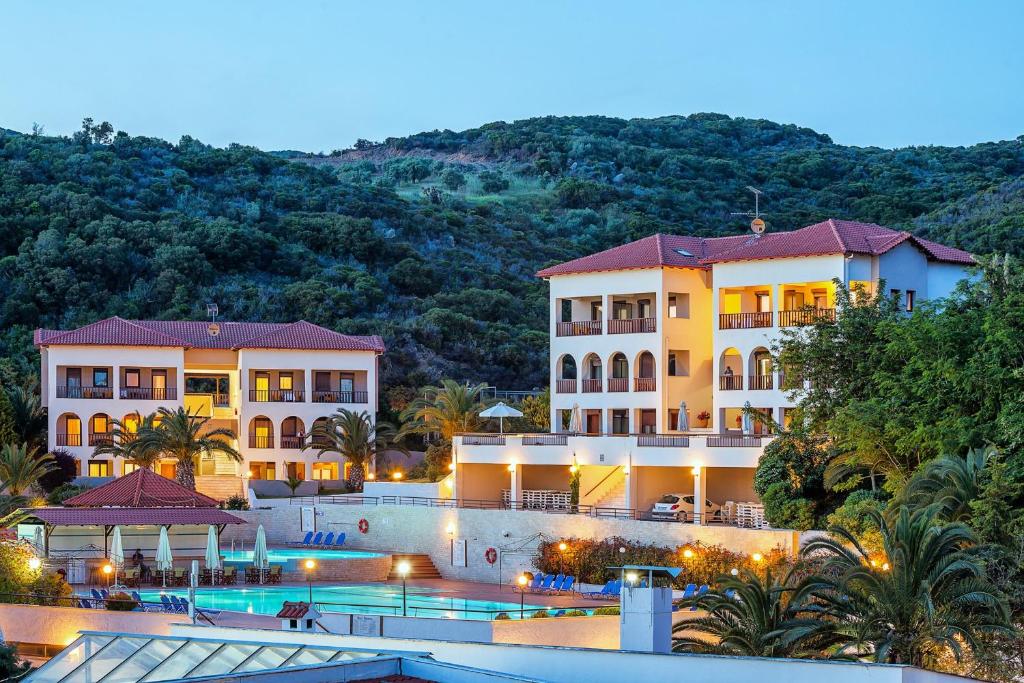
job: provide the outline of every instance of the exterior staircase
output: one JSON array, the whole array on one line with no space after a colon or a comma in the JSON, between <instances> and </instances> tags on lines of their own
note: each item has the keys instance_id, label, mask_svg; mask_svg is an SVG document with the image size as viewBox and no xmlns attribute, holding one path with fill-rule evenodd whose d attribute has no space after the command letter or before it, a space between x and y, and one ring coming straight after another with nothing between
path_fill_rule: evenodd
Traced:
<instances>
[{"instance_id":1,"label":"exterior staircase","mask_svg":"<svg viewBox=\"0 0 1024 683\"><path fill-rule=\"evenodd\" d=\"M443 578L428 554L396 554L392 556L391 572L388 577L389 580L401 580L402 577L397 573L397 567L400 562L405 561L410 562L410 571L406 578L411 579L438 579Z\"/></svg>"},{"instance_id":2,"label":"exterior staircase","mask_svg":"<svg viewBox=\"0 0 1024 683\"><path fill-rule=\"evenodd\" d=\"M213 475L196 476L196 487L197 491L210 497L220 501L224 501L234 495L244 495L242 478L234 474L226 475L215 474Z\"/></svg>"},{"instance_id":3,"label":"exterior staircase","mask_svg":"<svg viewBox=\"0 0 1024 683\"><path fill-rule=\"evenodd\" d=\"M626 508L626 501L625 478L623 475L605 494L595 501L594 507L601 508Z\"/></svg>"}]
</instances>

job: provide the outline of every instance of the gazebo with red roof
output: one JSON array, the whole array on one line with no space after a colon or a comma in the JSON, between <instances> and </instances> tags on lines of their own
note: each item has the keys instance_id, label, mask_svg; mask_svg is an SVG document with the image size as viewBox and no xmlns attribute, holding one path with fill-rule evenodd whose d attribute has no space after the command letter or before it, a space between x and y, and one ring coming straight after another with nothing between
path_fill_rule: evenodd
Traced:
<instances>
[{"instance_id":1,"label":"gazebo with red roof","mask_svg":"<svg viewBox=\"0 0 1024 683\"><path fill-rule=\"evenodd\" d=\"M64 507L84 507L153 508L216 508L219 504L213 498L192 490L147 468L140 468L126 475L115 479L98 487L91 489L64 501Z\"/></svg>"}]
</instances>

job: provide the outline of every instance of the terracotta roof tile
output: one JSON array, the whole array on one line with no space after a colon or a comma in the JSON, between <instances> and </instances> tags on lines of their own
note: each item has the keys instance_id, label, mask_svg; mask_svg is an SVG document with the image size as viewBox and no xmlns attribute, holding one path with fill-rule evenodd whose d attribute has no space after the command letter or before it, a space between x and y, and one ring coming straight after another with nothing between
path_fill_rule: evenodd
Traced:
<instances>
[{"instance_id":1,"label":"terracotta roof tile","mask_svg":"<svg viewBox=\"0 0 1024 683\"><path fill-rule=\"evenodd\" d=\"M62 526L172 525L245 524L245 520L222 510L211 508L121 508L111 507L89 508L48 507L44 508L22 508L20 512L40 520L47 524Z\"/></svg>"},{"instance_id":2,"label":"terracotta roof tile","mask_svg":"<svg viewBox=\"0 0 1024 683\"><path fill-rule=\"evenodd\" d=\"M108 507L131 508L186 507L193 508L216 508L219 502L205 495L189 489L148 469L140 468L124 476L63 501L66 507Z\"/></svg>"},{"instance_id":3,"label":"terracotta roof tile","mask_svg":"<svg viewBox=\"0 0 1024 683\"><path fill-rule=\"evenodd\" d=\"M310 611L310 604L306 602L283 601L280 611L276 614L277 618L286 619L296 619L303 618Z\"/></svg>"},{"instance_id":4,"label":"terracotta roof tile","mask_svg":"<svg viewBox=\"0 0 1024 683\"><path fill-rule=\"evenodd\" d=\"M383 340L379 336L365 337L358 337L346 335L303 321L299 321L259 335L236 345L235 348L303 349L310 350L363 350L384 352Z\"/></svg>"}]
</instances>

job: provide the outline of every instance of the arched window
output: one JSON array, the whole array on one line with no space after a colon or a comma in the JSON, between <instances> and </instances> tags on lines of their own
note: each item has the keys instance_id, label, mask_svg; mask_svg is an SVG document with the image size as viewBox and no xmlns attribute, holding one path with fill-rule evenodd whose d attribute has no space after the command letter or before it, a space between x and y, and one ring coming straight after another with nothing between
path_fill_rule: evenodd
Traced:
<instances>
[{"instance_id":1,"label":"arched window","mask_svg":"<svg viewBox=\"0 0 1024 683\"><path fill-rule=\"evenodd\" d=\"M265 416L257 416L250 421L249 436L249 447L254 448L265 449L274 447L273 434L273 424L270 419Z\"/></svg>"},{"instance_id":2,"label":"arched window","mask_svg":"<svg viewBox=\"0 0 1024 683\"><path fill-rule=\"evenodd\" d=\"M281 428L281 448L292 449L297 449L301 447L305 436L304 425L301 419L291 415L283 420Z\"/></svg>"}]
</instances>

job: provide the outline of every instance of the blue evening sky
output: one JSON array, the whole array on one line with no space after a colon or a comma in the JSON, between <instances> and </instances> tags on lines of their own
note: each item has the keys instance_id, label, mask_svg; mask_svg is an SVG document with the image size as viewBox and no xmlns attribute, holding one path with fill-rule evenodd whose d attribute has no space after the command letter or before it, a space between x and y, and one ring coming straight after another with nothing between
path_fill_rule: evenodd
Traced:
<instances>
[{"instance_id":1,"label":"blue evening sky","mask_svg":"<svg viewBox=\"0 0 1024 683\"><path fill-rule=\"evenodd\" d=\"M917 144L963 145L1024 135L1024 50L1020 48L1024 1L726 1L448 1L228 1L108 2L5 0L0 7L0 127L27 130L37 121L50 133L72 133L85 115L112 122L119 130L171 139L186 133L217 146L236 141L269 149L325 150L347 146L360 137L376 140L439 128L463 129L489 122L552 114L600 114L633 118L711 111L809 126L844 144L896 147Z\"/></svg>"}]
</instances>

